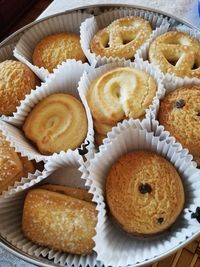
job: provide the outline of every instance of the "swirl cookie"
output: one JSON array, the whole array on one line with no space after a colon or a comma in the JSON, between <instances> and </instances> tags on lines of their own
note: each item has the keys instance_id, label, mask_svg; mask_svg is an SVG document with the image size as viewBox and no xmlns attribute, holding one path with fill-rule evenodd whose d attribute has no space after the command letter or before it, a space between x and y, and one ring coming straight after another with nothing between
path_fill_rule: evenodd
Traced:
<instances>
[{"instance_id":1,"label":"swirl cookie","mask_svg":"<svg viewBox=\"0 0 200 267\"><path fill-rule=\"evenodd\" d=\"M200 78L200 43L193 37L188 34L181 32L167 32L155 38L151 44L149 50L149 61L159 66L160 69L165 73L175 74L177 76L182 77L187 76L191 78L194 77Z\"/></svg>"},{"instance_id":2,"label":"swirl cookie","mask_svg":"<svg viewBox=\"0 0 200 267\"><path fill-rule=\"evenodd\" d=\"M25 99L26 94L30 94L32 88L33 90L39 82L38 78L35 75L26 65L20 62L12 60L7 60L0 63L0 115L11 115L12 113L16 111L16 107L19 106L21 100Z\"/></svg>"},{"instance_id":3,"label":"swirl cookie","mask_svg":"<svg viewBox=\"0 0 200 267\"><path fill-rule=\"evenodd\" d=\"M47 97L37 104L27 117L23 127L24 132L26 137L36 144L39 151L43 154L51 154L55 152L65 151L69 149L74 149L78 147L84 140L86 136L87 132L87 118L85 110L81 102L71 95L59 93L60 94L54 94Z\"/></svg>"},{"instance_id":4,"label":"swirl cookie","mask_svg":"<svg viewBox=\"0 0 200 267\"><path fill-rule=\"evenodd\" d=\"M53 72L54 67L55 68L64 61L68 59L71 59L80 60L85 63L86 59L86 58L82 50L80 43L80 38L77 34L73 33L60 33L58 34L50 35L42 39L37 45L34 50L33 57L33 64L39 67L43 67L47 69L48 69L49 72Z\"/></svg>"},{"instance_id":5,"label":"swirl cookie","mask_svg":"<svg viewBox=\"0 0 200 267\"><path fill-rule=\"evenodd\" d=\"M136 69L128 67L121 67L109 71L105 73L96 79L92 84L88 91L87 98L89 106L91 110L92 115L94 119L94 125L96 133L102 136L106 136L107 132L111 130L114 125L118 122L126 118L134 118L134 119L143 117L147 108L148 108L156 94L156 83L150 75L143 71ZM101 140L100 136L99 136L97 140Z\"/></svg>"},{"instance_id":6,"label":"swirl cookie","mask_svg":"<svg viewBox=\"0 0 200 267\"><path fill-rule=\"evenodd\" d=\"M152 152L142 151L136 151L122 156L111 168L106 179L106 199L111 213L125 231L131 234L146 236L159 233L170 227L176 220L183 208L184 202L184 191L181 179L172 164L162 157Z\"/></svg>"},{"instance_id":7,"label":"swirl cookie","mask_svg":"<svg viewBox=\"0 0 200 267\"><path fill-rule=\"evenodd\" d=\"M131 17L126 17L118 19L114 21L107 27L99 31L93 38L91 42L91 51L97 55L109 57L116 57L128 59L134 58L137 49L151 36L152 30L149 22L139 17L135 17L129 16Z\"/></svg>"},{"instance_id":8,"label":"swirl cookie","mask_svg":"<svg viewBox=\"0 0 200 267\"><path fill-rule=\"evenodd\" d=\"M189 149L190 153L193 154L194 158L197 162L200 167L200 140L199 136L200 128L200 86L194 86L189 87L185 87L179 88L170 93L161 101L158 115L158 119L165 128L172 135L185 147Z\"/></svg>"},{"instance_id":9,"label":"swirl cookie","mask_svg":"<svg viewBox=\"0 0 200 267\"><path fill-rule=\"evenodd\" d=\"M7 143L5 136L4 137L1 131L0 133L0 167L1 165L0 172L0 193L1 193L8 188L8 187L13 185L16 181L20 181L22 177L27 177L28 173L34 173L36 169L32 161L29 161L26 157L22 157L18 154L15 152L14 148L10 147L10 145L8 141Z\"/></svg>"},{"instance_id":10,"label":"swirl cookie","mask_svg":"<svg viewBox=\"0 0 200 267\"><path fill-rule=\"evenodd\" d=\"M95 234L95 228L97 221L97 213L95 204L91 200L91 195L86 190L66 187L65 186L51 185L45 185L35 189L31 190L26 197L24 205L22 226L24 234L27 238L40 245L49 247L49 248L75 254L86 255L91 253L94 246L94 242L92 238Z\"/></svg>"}]
</instances>

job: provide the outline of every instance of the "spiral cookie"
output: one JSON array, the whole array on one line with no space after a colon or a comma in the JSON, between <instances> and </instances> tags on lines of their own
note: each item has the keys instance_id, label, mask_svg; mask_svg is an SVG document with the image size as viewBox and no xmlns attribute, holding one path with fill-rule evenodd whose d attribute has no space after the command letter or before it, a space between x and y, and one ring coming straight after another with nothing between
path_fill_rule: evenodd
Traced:
<instances>
[{"instance_id":1,"label":"spiral cookie","mask_svg":"<svg viewBox=\"0 0 200 267\"><path fill-rule=\"evenodd\" d=\"M162 157L152 152L142 151L136 151L123 156L111 167L106 180L106 199L111 213L119 224L129 233L133 234L146 236L158 233L163 231L173 224L183 209L184 201L184 189L180 178L176 170L171 163Z\"/></svg>"},{"instance_id":2,"label":"spiral cookie","mask_svg":"<svg viewBox=\"0 0 200 267\"><path fill-rule=\"evenodd\" d=\"M36 144L39 151L43 154L51 154L55 152L60 152L61 150L74 149L78 147L82 143L86 136L87 132L87 119L85 110L81 102L71 95L61 94L54 94L49 96L37 104L28 116L23 126L23 128L26 137Z\"/></svg>"},{"instance_id":3,"label":"spiral cookie","mask_svg":"<svg viewBox=\"0 0 200 267\"><path fill-rule=\"evenodd\" d=\"M186 76L191 77L195 77L200 78L200 43L194 38L188 34L181 32L168 32L159 36L151 43L149 51L149 58L151 62L159 66L160 69L165 73L175 74L176 75L182 77Z\"/></svg>"},{"instance_id":4,"label":"spiral cookie","mask_svg":"<svg viewBox=\"0 0 200 267\"><path fill-rule=\"evenodd\" d=\"M38 78L35 75L26 65L20 62L12 60L7 60L0 63L0 115L11 115L12 113L16 111L16 107L19 106L21 100L25 99L26 94L30 93L31 89L34 89L39 82Z\"/></svg>"},{"instance_id":5,"label":"spiral cookie","mask_svg":"<svg viewBox=\"0 0 200 267\"><path fill-rule=\"evenodd\" d=\"M113 22L107 27L99 31L93 38L91 42L91 51L97 55L109 57L117 57L122 58L129 59L133 58L136 51L150 36L152 31L151 27L149 22L139 17L133 17L129 16L131 17L126 17L118 19Z\"/></svg>"},{"instance_id":6,"label":"spiral cookie","mask_svg":"<svg viewBox=\"0 0 200 267\"><path fill-rule=\"evenodd\" d=\"M107 134L117 122L121 121L126 118L133 118L135 119L144 116L146 110L151 103L156 93L156 83L152 77L147 73L137 69L126 67L122 67L111 70L105 73L99 77L94 81L89 89L87 96L88 103L91 110L94 121L94 125L96 132L102 136Z\"/></svg>"},{"instance_id":7,"label":"spiral cookie","mask_svg":"<svg viewBox=\"0 0 200 267\"><path fill-rule=\"evenodd\" d=\"M50 35L46 37L39 42L35 48L33 55L33 63L39 67L43 67L47 69L48 69L49 72L53 72L54 67L55 68L64 61L68 59L70 59L81 60L82 62L86 61L86 58L82 50L80 43L80 38L77 34L73 33L60 33L58 34Z\"/></svg>"},{"instance_id":8,"label":"spiral cookie","mask_svg":"<svg viewBox=\"0 0 200 267\"><path fill-rule=\"evenodd\" d=\"M189 149L190 153L193 154L194 158L197 162L200 167L200 140L199 136L200 128L200 86L194 86L189 87L185 87L179 88L168 94L161 102L158 115L158 119L165 128L168 131L184 146Z\"/></svg>"}]
</instances>

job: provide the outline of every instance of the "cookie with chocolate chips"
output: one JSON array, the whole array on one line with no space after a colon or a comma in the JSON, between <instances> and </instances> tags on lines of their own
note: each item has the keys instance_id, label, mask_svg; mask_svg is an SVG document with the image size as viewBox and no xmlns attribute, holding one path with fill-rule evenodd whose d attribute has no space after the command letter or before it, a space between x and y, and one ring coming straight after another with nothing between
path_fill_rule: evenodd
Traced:
<instances>
[{"instance_id":1,"label":"cookie with chocolate chips","mask_svg":"<svg viewBox=\"0 0 200 267\"><path fill-rule=\"evenodd\" d=\"M152 152L146 151L135 151L124 155L115 162L109 172L106 181L106 198L108 206L112 215L120 226L127 232L134 235L149 236L162 232L171 226L176 220L183 208L184 202L184 191L181 179L174 166L164 158Z\"/></svg>"},{"instance_id":2,"label":"cookie with chocolate chips","mask_svg":"<svg viewBox=\"0 0 200 267\"><path fill-rule=\"evenodd\" d=\"M200 165L200 112L200 86L194 86L187 87L182 87L175 90L170 93L161 101L158 116L159 121L171 135L173 135L176 139L179 142L185 147L189 149L190 153L194 156L194 161L195 159L199 167Z\"/></svg>"}]
</instances>

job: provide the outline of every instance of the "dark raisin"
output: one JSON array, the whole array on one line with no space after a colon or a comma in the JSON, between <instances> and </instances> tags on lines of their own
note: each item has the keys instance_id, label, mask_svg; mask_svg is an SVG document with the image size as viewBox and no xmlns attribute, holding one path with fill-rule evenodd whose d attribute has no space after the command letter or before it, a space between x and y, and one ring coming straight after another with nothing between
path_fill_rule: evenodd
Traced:
<instances>
[{"instance_id":1,"label":"dark raisin","mask_svg":"<svg viewBox=\"0 0 200 267\"><path fill-rule=\"evenodd\" d=\"M80 155L83 156L88 153L88 149L86 148L90 143L87 139L87 144L82 145L82 150L80 147L78 150Z\"/></svg>"},{"instance_id":2,"label":"dark raisin","mask_svg":"<svg viewBox=\"0 0 200 267\"><path fill-rule=\"evenodd\" d=\"M157 219L157 222L160 224L162 224L164 220L165 219L161 217Z\"/></svg>"},{"instance_id":3,"label":"dark raisin","mask_svg":"<svg viewBox=\"0 0 200 267\"><path fill-rule=\"evenodd\" d=\"M185 101L182 99L178 99L180 100L176 100L175 105L176 108L181 108L185 106Z\"/></svg>"},{"instance_id":4,"label":"dark raisin","mask_svg":"<svg viewBox=\"0 0 200 267\"><path fill-rule=\"evenodd\" d=\"M147 183L143 184L141 184L139 185L139 189L140 193L144 194L147 193L151 193L152 191L152 190L151 186Z\"/></svg>"}]
</instances>

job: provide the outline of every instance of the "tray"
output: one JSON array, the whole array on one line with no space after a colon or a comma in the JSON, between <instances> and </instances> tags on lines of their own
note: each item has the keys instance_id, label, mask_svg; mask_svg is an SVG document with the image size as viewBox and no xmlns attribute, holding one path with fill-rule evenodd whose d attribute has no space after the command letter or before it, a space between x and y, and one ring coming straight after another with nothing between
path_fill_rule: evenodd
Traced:
<instances>
[{"instance_id":1,"label":"tray","mask_svg":"<svg viewBox=\"0 0 200 267\"><path fill-rule=\"evenodd\" d=\"M34 25L49 18L55 17L62 14L67 14L73 11L83 10L89 13L93 14L97 8L98 12L100 12L106 9L116 7L124 7L135 8L155 12L161 14L165 17L170 18L174 25L181 23L186 25L193 29L194 29L200 32L198 28L189 23L188 22L171 15L165 12L150 8L146 8L134 5L125 4L121 3L122 4L105 4L93 5L93 4L74 9L71 9L67 11L53 15L44 18L33 22L25 26L14 33L8 37L0 43L0 48L10 44L15 43L19 40L23 33ZM191 241L191 239L187 241L190 242L186 247L180 249L174 254L166 257L166 255L161 255L160 259L164 257L165 258L160 261L156 263L154 259L150 260L146 266L148 267L152 266L153 267L170 267L168 266L179 267L189 266L192 267L200 267L200 237L195 240ZM0 242L1 246L5 248L10 252L21 258L38 266L61 266L56 264L49 260L42 257L37 257L31 256L17 248L0 236ZM98 262L96 266L100 266ZM133 266L141 266L141 264ZM172 251L172 253L176 251Z\"/></svg>"}]
</instances>

